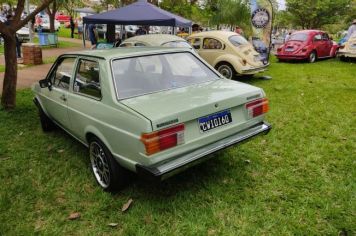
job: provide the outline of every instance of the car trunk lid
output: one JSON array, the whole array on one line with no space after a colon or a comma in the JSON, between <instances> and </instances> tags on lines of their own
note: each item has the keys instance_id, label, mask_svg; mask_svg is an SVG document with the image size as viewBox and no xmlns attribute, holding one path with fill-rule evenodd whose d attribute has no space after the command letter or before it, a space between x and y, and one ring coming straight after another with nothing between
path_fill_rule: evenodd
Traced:
<instances>
[{"instance_id":1,"label":"car trunk lid","mask_svg":"<svg viewBox=\"0 0 356 236\"><path fill-rule=\"evenodd\" d=\"M243 122L245 117L238 115L234 109L243 107L246 102L263 97L263 91L259 88L239 82L223 79L218 80L201 84L159 92L123 100L121 102L146 117L151 121L153 131L168 127L180 123L193 123L197 126L197 119L203 117L213 114L226 111L230 111L232 116L233 121Z\"/></svg>"},{"instance_id":2,"label":"car trunk lid","mask_svg":"<svg viewBox=\"0 0 356 236\"><path fill-rule=\"evenodd\" d=\"M289 52L294 52L303 46L305 44L301 41L297 41L291 40L289 41L285 44L284 51L288 53Z\"/></svg>"}]
</instances>

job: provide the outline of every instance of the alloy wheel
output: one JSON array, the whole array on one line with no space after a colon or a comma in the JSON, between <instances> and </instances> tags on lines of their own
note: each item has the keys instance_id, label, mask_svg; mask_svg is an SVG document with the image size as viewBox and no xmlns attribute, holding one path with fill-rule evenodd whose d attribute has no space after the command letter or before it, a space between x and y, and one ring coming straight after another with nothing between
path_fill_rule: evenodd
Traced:
<instances>
[{"instance_id":1,"label":"alloy wheel","mask_svg":"<svg viewBox=\"0 0 356 236\"><path fill-rule=\"evenodd\" d=\"M92 169L95 177L97 181L103 188L107 188L110 184L110 172L108 160L103 149L100 144L96 142L92 142L90 145L90 157Z\"/></svg>"}]
</instances>

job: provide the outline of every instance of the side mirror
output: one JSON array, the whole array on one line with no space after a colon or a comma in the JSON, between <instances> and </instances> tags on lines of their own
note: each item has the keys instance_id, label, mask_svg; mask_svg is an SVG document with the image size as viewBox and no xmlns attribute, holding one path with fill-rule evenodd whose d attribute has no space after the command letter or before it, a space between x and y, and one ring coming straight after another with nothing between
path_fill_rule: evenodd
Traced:
<instances>
[{"instance_id":1,"label":"side mirror","mask_svg":"<svg viewBox=\"0 0 356 236\"><path fill-rule=\"evenodd\" d=\"M52 90L52 84L50 80L46 79L43 79L39 81L39 84L41 88L49 88L47 89Z\"/></svg>"}]
</instances>

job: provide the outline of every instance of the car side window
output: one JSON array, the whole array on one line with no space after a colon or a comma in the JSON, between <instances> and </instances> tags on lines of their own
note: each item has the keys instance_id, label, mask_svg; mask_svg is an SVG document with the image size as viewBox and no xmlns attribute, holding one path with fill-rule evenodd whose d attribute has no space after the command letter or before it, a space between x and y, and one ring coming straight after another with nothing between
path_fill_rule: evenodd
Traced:
<instances>
[{"instance_id":1,"label":"car side window","mask_svg":"<svg viewBox=\"0 0 356 236\"><path fill-rule=\"evenodd\" d=\"M222 43L219 41L215 39L209 38L205 38L203 41L203 48L206 49L222 49Z\"/></svg>"},{"instance_id":2,"label":"car side window","mask_svg":"<svg viewBox=\"0 0 356 236\"><path fill-rule=\"evenodd\" d=\"M200 38L190 38L188 41L191 46L195 49L199 49L198 50L200 49L201 42Z\"/></svg>"},{"instance_id":3,"label":"car side window","mask_svg":"<svg viewBox=\"0 0 356 236\"><path fill-rule=\"evenodd\" d=\"M328 34L324 33L322 36L322 40L327 41L329 41L329 37Z\"/></svg>"},{"instance_id":4,"label":"car side window","mask_svg":"<svg viewBox=\"0 0 356 236\"><path fill-rule=\"evenodd\" d=\"M122 45L121 43L119 47L132 47L133 46L132 43L122 43Z\"/></svg>"},{"instance_id":5,"label":"car side window","mask_svg":"<svg viewBox=\"0 0 356 236\"><path fill-rule=\"evenodd\" d=\"M322 36L319 34L318 34L314 36L314 42L321 41L322 40Z\"/></svg>"},{"instance_id":6,"label":"car side window","mask_svg":"<svg viewBox=\"0 0 356 236\"><path fill-rule=\"evenodd\" d=\"M57 65L53 72L51 76L51 81L54 87L55 87L67 90L69 89L70 80L72 76L73 71L73 67L75 63L76 58L63 58Z\"/></svg>"},{"instance_id":7,"label":"car side window","mask_svg":"<svg viewBox=\"0 0 356 236\"><path fill-rule=\"evenodd\" d=\"M77 72L76 74L74 86L74 92L92 97L100 99L101 97L100 72L99 74L99 64L97 61L93 61L84 59L81 59L78 64Z\"/></svg>"}]
</instances>

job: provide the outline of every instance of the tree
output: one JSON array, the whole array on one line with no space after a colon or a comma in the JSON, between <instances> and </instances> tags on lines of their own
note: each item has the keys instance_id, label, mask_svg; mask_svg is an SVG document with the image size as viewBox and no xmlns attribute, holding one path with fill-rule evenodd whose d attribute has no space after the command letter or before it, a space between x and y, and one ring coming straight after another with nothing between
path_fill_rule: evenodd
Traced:
<instances>
[{"instance_id":1,"label":"tree","mask_svg":"<svg viewBox=\"0 0 356 236\"><path fill-rule=\"evenodd\" d=\"M46 13L47 13L49 17L50 27L50 32L54 32L55 30L55 16L57 12L58 8L58 3L59 1L58 0L54 0L50 5L46 7Z\"/></svg>"},{"instance_id":2,"label":"tree","mask_svg":"<svg viewBox=\"0 0 356 236\"><path fill-rule=\"evenodd\" d=\"M299 26L304 29L319 28L326 24L330 24L336 22L339 18L347 13L348 9L346 6L349 6L352 0L286 0L286 4L287 10L291 17L291 21L295 26Z\"/></svg>"},{"instance_id":3,"label":"tree","mask_svg":"<svg viewBox=\"0 0 356 236\"><path fill-rule=\"evenodd\" d=\"M41 4L31 13L26 16L22 21L21 19L21 15L24 9L25 0L18 0L15 12L15 14L12 21L6 23L0 22L0 32L4 40L5 69L4 79L3 84L3 90L1 98L1 105L6 109L11 109L15 108L16 104L16 95L17 73L17 68L16 45L16 31L22 27L33 18L37 14L41 11L45 9L53 0L43 0Z\"/></svg>"},{"instance_id":4,"label":"tree","mask_svg":"<svg viewBox=\"0 0 356 236\"><path fill-rule=\"evenodd\" d=\"M73 0L60 0L60 6L63 7L70 16L74 16L75 10L75 9L79 7L83 7L84 5L85 4L81 1Z\"/></svg>"},{"instance_id":5,"label":"tree","mask_svg":"<svg viewBox=\"0 0 356 236\"><path fill-rule=\"evenodd\" d=\"M214 0L210 2L211 5L209 6L212 12L212 16L211 19L212 23L218 25L222 24L226 24L232 27L238 25L246 30L248 30L250 26L250 18L251 16L249 7L247 1L243 0Z\"/></svg>"}]
</instances>

